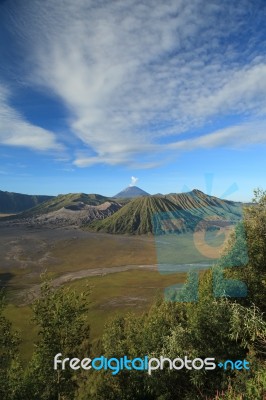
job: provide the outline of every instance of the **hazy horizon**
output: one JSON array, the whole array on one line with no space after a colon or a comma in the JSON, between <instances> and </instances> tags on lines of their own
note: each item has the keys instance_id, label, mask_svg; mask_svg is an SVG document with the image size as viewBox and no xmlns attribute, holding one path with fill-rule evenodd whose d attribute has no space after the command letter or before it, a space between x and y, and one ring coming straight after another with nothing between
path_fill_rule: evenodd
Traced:
<instances>
[{"instance_id":1,"label":"hazy horizon","mask_svg":"<svg viewBox=\"0 0 266 400\"><path fill-rule=\"evenodd\" d=\"M147 191L142 187L138 185L129 185L119 190L122 191L130 187L137 187L149 193L147 194L153 196L158 194L163 195L167 195L171 193L186 193L190 191L197 190L199 190L208 195L220 198L224 200L232 200L232 201L248 203L252 201L253 196L249 199L245 200L238 199L236 197L233 201L232 199L232 195L237 189L232 186L228 192L229 193L224 192L224 193L220 195L216 195L215 193L207 193L205 187L205 190L194 187L189 190L185 190L177 192L177 191L164 192L159 191L152 193L150 193ZM18 192L13 190L11 191L4 190L0 187L0 191L6 192L23 194L28 195L41 195L54 196L65 195L73 193L74 193L96 194L111 198L115 197L116 193L114 194L104 194L101 192L83 192L85 191L77 192L71 192L71 191L63 193L57 193L53 194L49 193L41 193L31 192L33 193Z\"/></svg>"}]
</instances>

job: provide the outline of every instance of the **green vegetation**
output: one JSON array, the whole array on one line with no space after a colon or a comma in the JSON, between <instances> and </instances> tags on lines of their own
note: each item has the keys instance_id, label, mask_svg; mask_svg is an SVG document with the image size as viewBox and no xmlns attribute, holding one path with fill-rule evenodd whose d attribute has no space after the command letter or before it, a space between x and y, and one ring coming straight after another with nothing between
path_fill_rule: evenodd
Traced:
<instances>
[{"instance_id":1,"label":"green vegetation","mask_svg":"<svg viewBox=\"0 0 266 400\"><path fill-rule=\"evenodd\" d=\"M17 193L0 191L0 213L10 214L13 213L18 213L26 210L36 206L48 200L52 199L52 196L37 195L29 195Z\"/></svg>"},{"instance_id":2,"label":"green vegetation","mask_svg":"<svg viewBox=\"0 0 266 400\"><path fill-rule=\"evenodd\" d=\"M3 315L6 319L12 323L12 332L19 333L21 339L18 344L18 348L22 361L29 361L32 356L34 348L34 343L36 343L38 336L38 331L36 326L32 323L33 311L30 305L17 306L13 304L8 304L6 298L6 305L3 311Z\"/></svg>"},{"instance_id":3,"label":"green vegetation","mask_svg":"<svg viewBox=\"0 0 266 400\"><path fill-rule=\"evenodd\" d=\"M1 358L0 371L2 375L1 397L5 400L51 400L55 399L104 400L168 400L177 399L192 400L196 399L215 400L262 400L265 396L266 368L265 364L266 344L265 298L266 232L266 194L257 190L255 200L256 204L245 209L243 224L237 227L236 233L232 235L225 253L217 263L217 268L223 269L224 277L228 280L240 280L246 284L248 289L247 297L232 297L224 290L217 291L219 297L213 297L213 282L215 282L215 268L204 272L199 279L198 302L187 302L188 284L172 299L184 301L166 301L159 297L145 313L123 313L109 320L99 341L90 346L88 323L93 326L95 320L89 317L88 308L93 307L92 293L88 302L89 289L80 293L79 282L54 290L45 281L40 295L34 302L32 310L39 338L32 358L28 364L22 368L18 354L18 339L4 313L3 307L0 308ZM53 359L56 353L63 353L64 357L92 357L102 355L109 357L120 357L126 355L130 358L145 356L156 357L164 356L172 359L176 357L202 358L213 357L218 361L247 359L251 369L238 371L230 369L217 368L211 371L182 369L178 371L166 369L153 371L151 375L137 370L124 370L113 376L110 371L74 371L68 368L63 371L53 371ZM128 286L120 289L124 296L133 297L135 285L139 285L138 279L128 272L126 278ZM120 282L106 296L106 310L111 308ZM105 297L105 287L99 283L103 278L98 277L98 290L101 297ZM243 243L245 238L248 249L248 258L245 257ZM232 267L232 260L238 262L240 257L242 266ZM193 273L188 279L188 283L193 283Z\"/></svg>"},{"instance_id":4,"label":"green vegetation","mask_svg":"<svg viewBox=\"0 0 266 400\"><path fill-rule=\"evenodd\" d=\"M79 280L67 286L79 292L83 290L85 284L90 286L92 290L90 297L90 307L88 311L89 320L94 322L91 325L91 336L93 340L98 340L102 335L106 322L112 318L118 315L122 316L129 312L133 312L136 314L140 314L149 308L159 293L161 294L165 288L171 285L185 283L187 273L172 274L163 276L157 271L141 270L132 270L93 278Z\"/></svg>"},{"instance_id":5,"label":"green vegetation","mask_svg":"<svg viewBox=\"0 0 266 400\"><path fill-rule=\"evenodd\" d=\"M88 225L88 229L97 231L101 231L109 233L122 234L128 233L129 234L145 234L153 232L153 215L157 212L172 212L177 211L178 207L176 206L168 200L167 200L151 196L147 197L144 197L133 199L121 209L111 216L102 221L94 221Z\"/></svg>"},{"instance_id":6,"label":"green vegetation","mask_svg":"<svg viewBox=\"0 0 266 400\"><path fill-rule=\"evenodd\" d=\"M88 229L116 234L136 234L141 235L150 233L154 234L154 215L157 213L169 213L174 219L181 218L180 225L175 229L180 233L182 233L189 229L191 230L193 226L200 222L200 219L183 210L178 206L171 202L170 200L159 197L150 196L150 197L137 198L131 201L113 215L101 221L93 221L88 227Z\"/></svg>"},{"instance_id":7,"label":"green vegetation","mask_svg":"<svg viewBox=\"0 0 266 400\"><path fill-rule=\"evenodd\" d=\"M266 193L257 192L255 200L257 204L245 210L244 221L249 257L244 267L230 268L236 252L243 252L242 236L232 235L225 253L220 261L220 267L227 267L224 272L226 279L241 279L248 286L248 296L244 298L227 297L225 292L221 298L213 298L213 287L215 268L204 273L200 281L198 302L187 302L188 286L184 287L173 302L158 301L146 314L139 316L130 314L113 320L107 326L103 335L101 353L108 357L120 357L126 353L130 359L145 354L155 358L161 355L171 358L188 356L192 358L199 357L203 358L214 356L218 361L248 359L252 368L247 371L237 371L217 369L206 373L201 370L188 371L183 369L179 371L157 370L150 376L142 372L125 370L114 376L104 372L91 374L80 390L79 399L104 399L167 400L178 398L186 400L203 399L223 399L260 400L265 397L266 368L265 363L266 337L265 305L266 207Z\"/></svg>"},{"instance_id":8,"label":"green vegetation","mask_svg":"<svg viewBox=\"0 0 266 400\"><path fill-rule=\"evenodd\" d=\"M190 192L174 194L174 193L165 196L165 197L183 209L189 211L194 215L203 217L215 215L232 220L238 220L238 218L242 216L242 211L241 204L232 201L224 200L218 198L213 196L207 195L199 190L195 189Z\"/></svg>"},{"instance_id":9,"label":"green vegetation","mask_svg":"<svg viewBox=\"0 0 266 400\"><path fill-rule=\"evenodd\" d=\"M78 382L74 379L75 375L74 370L56 371L50 368L50 364L56 354L60 353L67 354L71 357L81 357L85 353L89 353L90 349L89 338L90 333L87 314L89 289L79 294L74 291L67 288L62 288L55 290L51 288L47 281L43 282L40 297L33 303L34 320L39 329L39 340L28 368L24 376L24 385L23 390L27 397L33 399L37 398L48 399L46 400L68 397L72 399Z\"/></svg>"},{"instance_id":10,"label":"green vegetation","mask_svg":"<svg viewBox=\"0 0 266 400\"><path fill-rule=\"evenodd\" d=\"M0 399L8 399L12 398L12 393L17 391L18 387L19 379L19 375L17 375L19 369L18 362L18 349L19 339L17 333L13 333L11 324L9 320L3 315L4 307L4 299L3 292L0 292Z\"/></svg>"},{"instance_id":11,"label":"green vegetation","mask_svg":"<svg viewBox=\"0 0 266 400\"><path fill-rule=\"evenodd\" d=\"M90 333L87 314L89 289L79 294L68 288L52 289L46 279L42 285L40 297L33 304L33 319L38 330L38 341L32 357L26 369L18 356L18 344L17 333L12 332L10 323L3 314L3 303L1 299L0 318L0 348L1 352L0 375L1 382L0 391L1 399L5 400L18 399L24 400L29 399L44 399L48 400L69 398L73 398L74 393L78 386L74 371L56 371L49 366L54 355L61 352L74 356L81 356L90 351L89 337Z\"/></svg>"},{"instance_id":12,"label":"green vegetation","mask_svg":"<svg viewBox=\"0 0 266 400\"><path fill-rule=\"evenodd\" d=\"M168 215L173 220L177 221L174 227L177 233L183 233L189 231L193 231L196 226L201 222L203 218L214 218L224 220L228 220L232 222L236 222L240 219L242 214L240 204L219 199L205 194L197 190L190 193L176 194L165 196L152 196L137 198L132 200L121 209L111 216L103 220L94 221L89 224L87 229L99 232L105 232L115 234L136 234L140 235L152 233L153 234L157 233L154 224L154 217L157 213Z\"/></svg>"},{"instance_id":13,"label":"green vegetation","mask_svg":"<svg viewBox=\"0 0 266 400\"><path fill-rule=\"evenodd\" d=\"M130 359L145 354L151 357L158 357L163 356L172 359L177 357L184 358L187 354L190 359L196 358L215 357L218 361L248 359L251 366L251 371L239 371L242 375L242 380L254 379L254 392L258 391L258 396L252 398L258 400L263 398L263 389L260 383L255 382L256 371L263 371L263 355L255 342L261 337L265 339L266 325L258 308L253 308L252 319L249 310L228 300L212 301L202 298L196 304L157 302L148 313L140 317L129 315L118 318L109 323L103 335L101 353L108 357L120 357L126 354ZM229 370L225 371L218 368L212 371L196 370L189 371L185 369L177 371L172 371L166 369L154 371L151 376L141 371L122 371L115 376L105 372L96 372L88 375L88 379L80 390L80 399L156 399L214 399L217 392L225 391L231 381L235 391L244 395L242 388L237 381L235 372ZM248 324L248 330L242 329ZM242 398L251 400L251 396Z\"/></svg>"},{"instance_id":14,"label":"green vegetation","mask_svg":"<svg viewBox=\"0 0 266 400\"><path fill-rule=\"evenodd\" d=\"M173 274L161 276L158 271L140 270L132 270L123 272L110 274L81 279L66 285L71 289L81 293L88 284L92 290L90 297L90 306L87 312L88 319L93 322L91 326L91 338L93 342L97 341L102 335L106 321L117 315L123 315L128 312L133 311L138 314L140 314L149 308L158 293L162 293L165 288L171 285L185 282L186 277L186 273ZM32 322L33 311L30 304L21 305L9 304L5 308L4 313L5 317L11 322L14 329L20 332L21 339L20 350L22 358L27 361L31 358L34 348L34 343L37 339L37 328Z\"/></svg>"}]
</instances>

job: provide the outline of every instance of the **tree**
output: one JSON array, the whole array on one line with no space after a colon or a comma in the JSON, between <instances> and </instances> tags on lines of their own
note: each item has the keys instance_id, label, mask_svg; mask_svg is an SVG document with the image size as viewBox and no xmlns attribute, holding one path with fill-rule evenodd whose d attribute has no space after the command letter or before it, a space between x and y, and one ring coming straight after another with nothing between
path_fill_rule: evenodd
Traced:
<instances>
[{"instance_id":1,"label":"tree","mask_svg":"<svg viewBox=\"0 0 266 400\"><path fill-rule=\"evenodd\" d=\"M249 290L249 300L254 303L264 312L266 312L266 298L265 294L266 290L266 191L258 189L253 192L254 194L253 205L245 208L244 213L244 223L247 236L249 261L248 266L244 271Z\"/></svg>"},{"instance_id":2,"label":"tree","mask_svg":"<svg viewBox=\"0 0 266 400\"><path fill-rule=\"evenodd\" d=\"M62 358L84 358L90 349L89 340L89 326L86 312L88 308L88 300L89 290L79 293L66 287L53 288L46 279L41 287L41 294L33 304L34 320L39 328L39 340L36 346L34 354L27 373L25 382L27 390L27 398L39 400L68 399L72 399L75 391L78 385L77 380L77 372L69 368L62 370L54 370L54 358L56 354L62 353Z\"/></svg>"},{"instance_id":3,"label":"tree","mask_svg":"<svg viewBox=\"0 0 266 400\"><path fill-rule=\"evenodd\" d=\"M175 398L190 400L197 398L208 399L257 399L262 398L265 379L266 327L264 314L265 308L266 227L266 194L258 190L255 194L255 204L245 209L243 222L239 224L230 239L225 254L223 254L216 267L203 273L199 281L198 294L194 290L198 283L194 274L190 274L187 283L179 293L175 291L169 292L168 301L156 302L148 312L140 316L129 315L115 319L106 326L102 341L102 354L108 357L119 357L126 355L131 358L147 355L151 357L183 358L187 355L191 358L215 357L216 361L251 359L252 370L239 372L217 368L207 373L203 370L188 371L184 369L179 371L157 370L149 376L144 371L120 371L118 375L112 376L108 371L92 373L79 398L83 400L87 399L124 400L169 400ZM247 296L243 298L239 296L243 291L244 286L248 289ZM217 289L213 297L213 283Z\"/></svg>"},{"instance_id":4,"label":"tree","mask_svg":"<svg viewBox=\"0 0 266 400\"><path fill-rule=\"evenodd\" d=\"M11 323L7 319L3 314L5 305L4 296L3 290L0 293L0 398L3 400L13 400L17 399L21 390L20 386L22 377L22 371L18 356L18 347L20 340L17 332L13 332Z\"/></svg>"}]
</instances>

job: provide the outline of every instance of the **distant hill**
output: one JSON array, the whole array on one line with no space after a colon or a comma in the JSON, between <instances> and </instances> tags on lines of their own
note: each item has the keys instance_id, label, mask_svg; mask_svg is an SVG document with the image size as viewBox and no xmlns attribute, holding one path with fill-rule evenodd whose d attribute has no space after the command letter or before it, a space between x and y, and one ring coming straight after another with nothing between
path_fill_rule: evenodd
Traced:
<instances>
[{"instance_id":1,"label":"distant hill","mask_svg":"<svg viewBox=\"0 0 266 400\"><path fill-rule=\"evenodd\" d=\"M125 205L121 209L111 216L101 221L94 221L88 225L88 229L101 232L121 234L127 233L132 234L142 234L155 233L153 223L154 214L159 213L169 213L176 222L173 230L180 233L195 229L195 226L205 218L212 217L213 220L217 221L218 226L224 223L230 222L237 222L241 216L241 205L233 202L223 200L207 195L197 190L191 192L180 194L172 194L164 196L151 196L134 199Z\"/></svg>"},{"instance_id":2,"label":"distant hill","mask_svg":"<svg viewBox=\"0 0 266 400\"><path fill-rule=\"evenodd\" d=\"M122 207L122 205L114 201L108 201L108 198L97 194L92 194L76 193L74 194L59 195L32 208L16 215L2 218L2 221L8 220L11 224L11 220L15 223L24 222L31 226L61 227L70 226L78 226L96 219L103 219L111 215Z\"/></svg>"},{"instance_id":3,"label":"distant hill","mask_svg":"<svg viewBox=\"0 0 266 400\"><path fill-rule=\"evenodd\" d=\"M149 193L146 192L140 188L136 186L129 186L114 196L112 197L117 198L122 198L120 199L127 198L134 198L144 196L149 196Z\"/></svg>"},{"instance_id":4,"label":"distant hill","mask_svg":"<svg viewBox=\"0 0 266 400\"><path fill-rule=\"evenodd\" d=\"M225 200L212 196L206 194L199 190L195 189L190 192L184 193L177 193L179 194L172 193L165 196L168 199L185 210L187 210L194 215L201 217L205 217L215 215L225 219L236 220L240 218L242 214L242 203Z\"/></svg>"},{"instance_id":5,"label":"distant hill","mask_svg":"<svg viewBox=\"0 0 266 400\"><path fill-rule=\"evenodd\" d=\"M154 214L159 213L165 213L168 222L162 224L170 224L170 228L180 233L195 229L199 222L211 229L211 223L206 223L206 219L211 219L215 229L227 225L237 222L242 217L242 203L224 200L206 194L196 189L186 193L171 193L167 195L151 195L136 186L132 186L117 194L115 198L110 198L97 194L73 193L55 196L31 196L13 193L0 192L0 199L5 199L1 213L20 213L13 216L5 217L1 220L23 221L30 225L63 226L73 225L78 226L84 225L88 230L118 234L154 234ZM170 220L166 214L170 212Z\"/></svg>"},{"instance_id":6,"label":"distant hill","mask_svg":"<svg viewBox=\"0 0 266 400\"><path fill-rule=\"evenodd\" d=\"M27 219L30 224L39 225L44 225L48 227L57 226L57 227L70 226L80 226L84 224L94 220L103 219L110 216L121 208L122 206L115 202L111 202L107 201L103 203L98 205L89 205L82 202L78 202L61 208L59 210L53 211Z\"/></svg>"},{"instance_id":7,"label":"distant hill","mask_svg":"<svg viewBox=\"0 0 266 400\"><path fill-rule=\"evenodd\" d=\"M180 225L179 229L180 233L189 229L191 223L195 224L199 219L193 216L166 198L162 198L153 196L145 197L134 199L127 204L113 215L101 221L94 221L87 227L90 229L110 233L116 233L142 234L153 233L153 219L155 213L163 212L178 213L178 216L184 220Z\"/></svg>"},{"instance_id":8,"label":"distant hill","mask_svg":"<svg viewBox=\"0 0 266 400\"><path fill-rule=\"evenodd\" d=\"M44 202L28 210L21 215L21 217L29 217L43 215L52 212L56 211L64 207L72 208L72 210L79 207L78 204L81 203L88 205L96 206L101 204L107 201L108 199L107 197L96 194L74 193L68 194L61 194L55 197L51 198Z\"/></svg>"},{"instance_id":9,"label":"distant hill","mask_svg":"<svg viewBox=\"0 0 266 400\"><path fill-rule=\"evenodd\" d=\"M4 191L0 191L0 213L18 213L26 210L36 206L44 202L53 198L53 196L39 195L30 195L10 192Z\"/></svg>"}]
</instances>

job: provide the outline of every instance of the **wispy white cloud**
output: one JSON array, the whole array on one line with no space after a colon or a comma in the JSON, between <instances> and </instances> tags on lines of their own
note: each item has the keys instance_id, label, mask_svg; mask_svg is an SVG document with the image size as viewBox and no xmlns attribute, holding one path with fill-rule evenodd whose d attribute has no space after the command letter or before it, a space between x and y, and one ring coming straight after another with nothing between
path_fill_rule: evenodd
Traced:
<instances>
[{"instance_id":1,"label":"wispy white cloud","mask_svg":"<svg viewBox=\"0 0 266 400\"><path fill-rule=\"evenodd\" d=\"M223 114L228 112L238 114L246 114L250 113L259 114L265 114L266 96L266 63L260 62L259 63L238 68L236 71L232 71L217 89L213 89L209 88L208 93L200 97L193 103L193 107L187 108L185 109L190 111L191 115L195 115L201 117L205 117L215 115L219 113Z\"/></svg>"},{"instance_id":2,"label":"wispy white cloud","mask_svg":"<svg viewBox=\"0 0 266 400\"><path fill-rule=\"evenodd\" d=\"M266 121L253 121L255 122L250 122L218 130L209 134L198 137L194 139L186 140L181 140L174 143L171 143L168 147L172 149L189 150L193 150L199 148L213 148L220 147L241 148L245 146L249 146L257 144L266 144Z\"/></svg>"},{"instance_id":3,"label":"wispy white cloud","mask_svg":"<svg viewBox=\"0 0 266 400\"><path fill-rule=\"evenodd\" d=\"M58 143L55 134L38 126L36 126L30 123L20 114L13 108L9 105L8 100L9 94L7 89L2 85L0 85L0 144L12 146L26 147L31 149L44 151L51 150L62 150L63 146Z\"/></svg>"},{"instance_id":4,"label":"wispy white cloud","mask_svg":"<svg viewBox=\"0 0 266 400\"><path fill-rule=\"evenodd\" d=\"M103 163L111 165L140 165L149 168L159 164L155 161L163 151L189 150L195 148L243 145L266 142L265 122L255 126L244 121L266 117L266 58L259 48L263 43L256 25L266 8L261 6L259 10L248 0L242 2L193 0L160 0L156 2L149 0L142 2L138 0L116 1L55 0L23 2L14 17L21 43L24 47L29 74L27 79L30 84L40 85L58 96L69 109L69 125L72 133L78 137L83 145L82 152L76 151L75 166L82 167ZM243 123L213 133L192 139L186 138L186 132L207 126L209 131L216 117L238 115ZM35 147L55 146L54 136L48 132L38 131L36 142L32 142ZM32 130L20 124L22 144ZM11 136L7 139L10 145L19 139Z\"/></svg>"}]
</instances>

